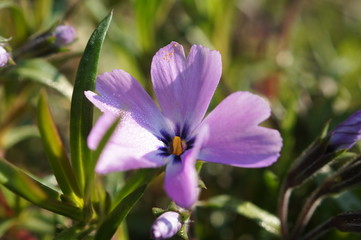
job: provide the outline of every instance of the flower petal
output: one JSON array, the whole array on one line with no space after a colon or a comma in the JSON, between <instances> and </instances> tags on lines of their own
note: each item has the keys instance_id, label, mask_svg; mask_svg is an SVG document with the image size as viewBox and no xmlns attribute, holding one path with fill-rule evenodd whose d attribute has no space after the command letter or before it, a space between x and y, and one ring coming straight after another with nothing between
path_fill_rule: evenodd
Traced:
<instances>
[{"instance_id":1,"label":"flower petal","mask_svg":"<svg viewBox=\"0 0 361 240\"><path fill-rule=\"evenodd\" d=\"M173 42L168 45L157 52L152 61L151 72L154 89L160 105L165 116L174 123L178 124L182 127L186 124L192 123L190 127L191 132L200 122L206 113L210 101L219 82L222 68L220 53L201 46L193 46L190 51L187 60L185 57L184 51L182 46L175 42Z\"/></svg>"},{"instance_id":2,"label":"flower petal","mask_svg":"<svg viewBox=\"0 0 361 240\"><path fill-rule=\"evenodd\" d=\"M198 134L195 142L194 147L187 151L181 156L181 160L174 159L168 163L166 168L165 175L165 180L164 187L169 197L178 205L185 208L191 208L192 206L197 200L199 192L198 185L198 176L195 167L195 163L201 146L205 135L204 131Z\"/></svg>"},{"instance_id":3,"label":"flower petal","mask_svg":"<svg viewBox=\"0 0 361 240\"><path fill-rule=\"evenodd\" d=\"M282 140L278 131L257 126L261 122L265 120L270 114L270 109L268 105L262 98L247 92L238 92L231 95L221 102L206 118L202 124L208 128L209 133L208 137L204 142L201 151L199 155L199 159L211 162L226 164L239 167L262 167L270 165L278 159L282 144Z\"/></svg>"},{"instance_id":4,"label":"flower petal","mask_svg":"<svg viewBox=\"0 0 361 240\"><path fill-rule=\"evenodd\" d=\"M161 166L165 164L167 159L159 155L159 148L163 146L163 143L149 131L140 125L129 115L123 115L120 123L105 147L99 159L96 167L96 171L103 174L116 171L122 171L141 168L152 168ZM93 128L88 138L88 145L93 149L96 147L100 140L99 136L103 136L105 132L114 120L114 116L110 113L105 113L97 122Z\"/></svg>"},{"instance_id":5,"label":"flower petal","mask_svg":"<svg viewBox=\"0 0 361 240\"><path fill-rule=\"evenodd\" d=\"M164 128L167 126L164 121L164 118L155 103L138 82L129 74L121 70L114 70L111 72L107 72L97 77L96 88L100 95L98 95L90 91L86 91L85 94L88 99L103 112L110 112L119 117L122 113L126 112L130 113L130 115L138 124L147 129L156 135L159 135L159 130Z\"/></svg>"},{"instance_id":6,"label":"flower petal","mask_svg":"<svg viewBox=\"0 0 361 240\"><path fill-rule=\"evenodd\" d=\"M100 116L96 123L93 127L87 139L87 144L90 149L95 150L97 149L99 143L102 139L104 135L117 118L116 116L108 112L106 112L101 116Z\"/></svg>"}]
</instances>

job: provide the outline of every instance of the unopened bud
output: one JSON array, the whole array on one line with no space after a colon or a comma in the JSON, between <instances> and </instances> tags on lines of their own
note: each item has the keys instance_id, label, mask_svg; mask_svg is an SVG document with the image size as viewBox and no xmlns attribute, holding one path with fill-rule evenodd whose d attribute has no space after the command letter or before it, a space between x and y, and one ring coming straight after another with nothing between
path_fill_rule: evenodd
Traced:
<instances>
[{"instance_id":1,"label":"unopened bud","mask_svg":"<svg viewBox=\"0 0 361 240\"><path fill-rule=\"evenodd\" d=\"M340 214L334 217L331 221L331 225L340 231L347 232L356 232L360 233L361 231L361 211L356 211L352 212L348 212Z\"/></svg>"},{"instance_id":2,"label":"unopened bud","mask_svg":"<svg viewBox=\"0 0 361 240\"><path fill-rule=\"evenodd\" d=\"M180 230L182 225L181 218L180 214L176 212L170 211L168 211L159 216L155 221L152 227L151 231L151 235L153 239L159 240L171 238L173 236Z\"/></svg>"},{"instance_id":3,"label":"unopened bud","mask_svg":"<svg viewBox=\"0 0 361 240\"><path fill-rule=\"evenodd\" d=\"M76 36L76 32L74 27L66 25L60 25L56 27L54 31L55 36L55 40L54 44L59 47L69 44L73 42Z\"/></svg>"},{"instance_id":4,"label":"unopened bud","mask_svg":"<svg viewBox=\"0 0 361 240\"><path fill-rule=\"evenodd\" d=\"M361 110L359 110L348 118L343 122L340 124L332 131L328 134L331 136L329 143L328 150L326 151L331 151L351 148L357 141L361 139Z\"/></svg>"},{"instance_id":5,"label":"unopened bud","mask_svg":"<svg viewBox=\"0 0 361 240\"><path fill-rule=\"evenodd\" d=\"M287 175L286 184L288 188L292 188L301 184L319 170L337 157L342 153L346 151L354 145L357 141L361 139L361 110L352 115L327 134L325 134L315 141L310 146L296 161L291 168Z\"/></svg>"},{"instance_id":6,"label":"unopened bud","mask_svg":"<svg viewBox=\"0 0 361 240\"><path fill-rule=\"evenodd\" d=\"M10 57L9 53L1 46L0 47L0 67L6 66L5 65L8 61Z\"/></svg>"}]
</instances>

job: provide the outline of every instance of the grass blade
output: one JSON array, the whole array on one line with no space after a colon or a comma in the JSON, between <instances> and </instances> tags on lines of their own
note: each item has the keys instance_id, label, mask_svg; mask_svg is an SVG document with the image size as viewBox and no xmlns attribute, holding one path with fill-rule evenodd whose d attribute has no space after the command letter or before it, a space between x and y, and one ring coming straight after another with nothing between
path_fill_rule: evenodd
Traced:
<instances>
[{"instance_id":1,"label":"grass blade","mask_svg":"<svg viewBox=\"0 0 361 240\"><path fill-rule=\"evenodd\" d=\"M62 74L51 64L47 61L42 59L32 59L30 60L25 60L17 63L17 67L8 73L10 77L17 77L20 79L29 79L33 81L38 82L54 89L58 91L70 100L73 87L69 82L66 77Z\"/></svg>"},{"instance_id":2,"label":"grass blade","mask_svg":"<svg viewBox=\"0 0 361 240\"><path fill-rule=\"evenodd\" d=\"M125 198L112 210L108 216L100 226L96 234L95 239L96 240L106 240L111 239L120 224L128 214L129 212L138 201L143 194L144 191L146 187L147 186L143 186L130 194Z\"/></svg>"},{"instance_id":3,"label":"grass blade","mask_svg":"<svg viewBox=\"0 0 361 240\"><path fill-rule=\"evenodd\" d=\"M85 176L84 169L85 163L91 159L91 151L87 146L86 139L92 127L93 111L93 105L84 97L84 91L89 90L94 90L100 51L112 17L112 11L99 25L92 34L85 49L79 65L73 92L71 105L70 128L70 144L72 165L78 180L81 189L84 189Z\"/></svg>"},{"instance_id":4,"label":"grass blade","mask_svg":"<svg viewBox=\"0 0 361 240\"><path fill-rule=\"evenodd\" d=\"M74 172L70 164L70 160L68 158L64 149L64 147L57 130L47 103L48 102L47 97L45 91L42 91L39 98L37 116L39 129L41 134L43 144L51 167L56 178L60 188L64 194L68 196L76 202L78 202L80 195L80 190L74 174Z\"/></svg>"},{"instance_id":5,"label":"grass blade","mask_svg":"<svg viewBox=\"0 0 361 240\"><path fill-rule=\"evenodd\" d=\"M82 220L81 209L70 204L65 202L61 202L61 194L47 186L36 180L28 174L8 162L4 159L0 157L0 183L13 192L18 195L24 198L34 204L40 207L48 210L71 218L77 220Z\"/></svg>"},{"instance_id":6,"label":"grass blade","mask_svg":"<svg viewBox=\"0 0 361 240\"><path fill-rule=\"evenodd\" d=\"M155 169L152 168L148 169L140 169L135 172L129 179L123 187L116 195L113 201L113 203L112 208L113 208L117 205L127 196L137 189L147 185L154 178L159 174L163 171L162 170L158 168Z\"/></svg>"}]
</instances>

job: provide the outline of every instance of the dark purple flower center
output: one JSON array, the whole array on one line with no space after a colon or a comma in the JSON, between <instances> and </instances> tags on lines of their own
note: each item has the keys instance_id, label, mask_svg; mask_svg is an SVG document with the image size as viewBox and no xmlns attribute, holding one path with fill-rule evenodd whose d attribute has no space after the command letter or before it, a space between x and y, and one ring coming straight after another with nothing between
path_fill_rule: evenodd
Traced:
<instances>
[{"instance_id":1,"label":"dark purple flower center","mask_svg":"<svg viewBox=\"0 0 361 240\"><path fill-rule=\"evenodd\" d=\"M159 151L160 149L159 155L162 156L169 157L167 156L173 155L174 156L176 160L181 160L180 156L187 150L192 148L195 140L195 137L190 136L189 129L187 125L186 125L182 128L180 128L178 124L173 134L170 134L167 132L163 130L160 131L161 136L157 138L160 140L164 143L164 146L158 148Z\"/></svg>"}]
</instances>

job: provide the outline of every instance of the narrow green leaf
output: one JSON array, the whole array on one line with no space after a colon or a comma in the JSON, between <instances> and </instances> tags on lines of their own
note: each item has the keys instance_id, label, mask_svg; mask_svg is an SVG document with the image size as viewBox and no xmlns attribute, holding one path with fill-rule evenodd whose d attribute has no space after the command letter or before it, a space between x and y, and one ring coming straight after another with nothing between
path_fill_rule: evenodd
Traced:
<instances>
[{"instance_id":1,"label":"narrow green leaf","mask_svg":"<svg viewBox=\"0 0 361 240\"><path fill-rule=\"evenodd\" d=\"M12 218L9 219L1 221L0 226L0 236L4 236L5 233L15 225L16 225L16 219Z\"/></svg>"},{"instance_id":2,"label":"narrow green leaf","mask_svg":"<svg viewBox=\"0 0 361 240\"><path fill-rule=\"evenodd\" d=\"M5 24L1 27L5 27L5 29L2 29L2 33L8 32L12 32L14 37L15 36L17 37L13 39L12 44L16 45L16 43L18 43L22 41L24 41L28 34L29 27L29 23L26 20L24 14L25 14L19 6L18 4L17 4L13 1L7 1L4 0L0 1L0 9L2 13L4 9L8 9L11 15L10 14L11 20L11 21L6 24ZM16 42L15 44L13 43Z\"/></svg>"},{"instance_id":3,"label":"narrow green leaf","mask_svg":"<svg viewBox=\"0 0 361 240\"><path fill-rule=\"evenodd\" d=\"M122 201L126 196L130 194L134 191L139 188L147 185L154 178L158 175L159 175L162 170L158 169L139 169L132 175L123 187L116 195L113 201L113 204L112 209Z\"/></svg>"},{"instance_id":4,"label":"narrow green leaf","mask_svg":"<svg viewBox=\"0 0 361 240\"><path fill-rule=\"evenodd\" d=\"M146 0L134 0L134 8L136 21L136 27L138 38L139 44L143 49L144 52L148 52L155 48L156 39L157 25L167 19L168 14L169 10L174 3L173 1L157 0L150 1Z\"/></svg>"},{"instance_id":5,"label":"narrow green leaf","mask_svg":"<svg viewBox=\"0 0 361 240\"><path fill-rule=\"evenodd\" d=\"M0 37L0 43L5 43L10 41L12 39L10 38L5 38L1 36Z\"/></svg>"},{"instance_id":6,"label":"narrow green leaf","mask_svg":"<svg viewBox=\"0 0 361 240\"><path fill-rule=\"evenodd\" d=\"M8 73L12 77L17 77L21 79L29 79L38 82L54 89L58 91L70 100L73 87L72 86L64 75L63 75L52 65L44 59L31 59L29 60L25 60L17 63L16 68L12 68L14 69Z\"/></svg>"},{"instance_id":7,"label":"narrow green leaf","mask_svg":"<svg viewBox=\"0 0 361 240\"><path fill-rule=\"evenodd\" d=\"M110 213L104 221L100 226L96 234L95 239L96 240L106 240L111 239L120 224L128 214L129 212L138 201L143 194L144 190L145 190L146 186L143 186L130 194L121 201Z\"/></svg>"},{"instance_id":8,"label":"narrow green leaf","mask_svg":"<svg viewBox=\"0 0 361 240\"><path fill-rule=\"evenodd\" d=\"M76 224L69 228L64 230L54 237L54 240L60 240L79 239L84 239L84 237L88 235L94 229L90 228L85 228L80 224Z\"/></svg>"},{"instance_id":9,"label":"narrow green leaf","mask_svg":"<svg viewBox=\"0 0 361 240\"><path fill-rule=\"evenodd\" d=\"M38 26L49 26L49 20L50 14L52 10L53 2L52 0L38 0L34 2L34 10L35 24Z\"/></svg>"},{"instance_id":10,"label":"narrow green leaf","mask_svg":"<svg viewBox=\"0 0 361 240\"><path fill-rule=\"evenodd\" d=\"M49 108L47 103L48 103L47 97L45 91L41 91L38 103L37 114L38 124L41 135L42 140L50 165L53 171L58 183L60 188L64 194L68 196L77 203L81 206L82 204L79 198L77 198L81 196L79 187L75 177L74 172L70 164L70 161L67 156L62 142L57 130Z\"/></svg>"},{"instance_id":11,"label":"narrow green leaf","mask_svg":"<svg viewBox=\"0 0 361 240\"><path fill-rule=\"evenodd\" d=\"M39 132L36 126L32 125L24 125L26 126L22 126L12 127L7 130L2 137L2 146L4 149L8 149L18 143L25 139L34 137L38 138L39 136Z\"/></svg>"},{"instance_id":12,"label":"narrow green leaf","mask_svg":"<svg viewBox=\"0 0 361 240\"><path fill-rule=\"evenodd\" d=\"M230 196L224 195L220 195L203 202L200 202L198 206L201 207L208 207L219 208L233 211L241 215L251 219L255 221L256 223L267 231L278 236L279 236L280 221L277 217L266 211L262 209L250 202L237 199Z\"/></svg>"},{"instance_id":13,"label":"narrow green leaf","mask_svg":"<svg viewBox=\"0 0 361 240\"><path fill-rule=\"evenodd\" d=\"M0 158L0 183L13 192L18 195L24 198L34 204L40 207L48 210L71 218L77 220L82 220L81 208L79 208L61 201L61 194L38 181L22 170L16 167L8 162L2 158Z\"/></svg>"},{"instance_id":14,"label":"narrow green leaf","mask_svg":"<svg viewBox=\"0 0 361 240\"><path fill-rule=\"evenodd\" d=\"M86 140L92 127L93 113L93 105L85 98L84 91L89 90L94 90L99 57L101 48L112 17L112 11L99 25L92 34L85 49L79 65L73 93L72 97L70 121L70 142L72 166L73 166L81 188L84 189L85 176L84 167L91 158L91 152L87 145Z\"/></svg>"}]
</instances>

